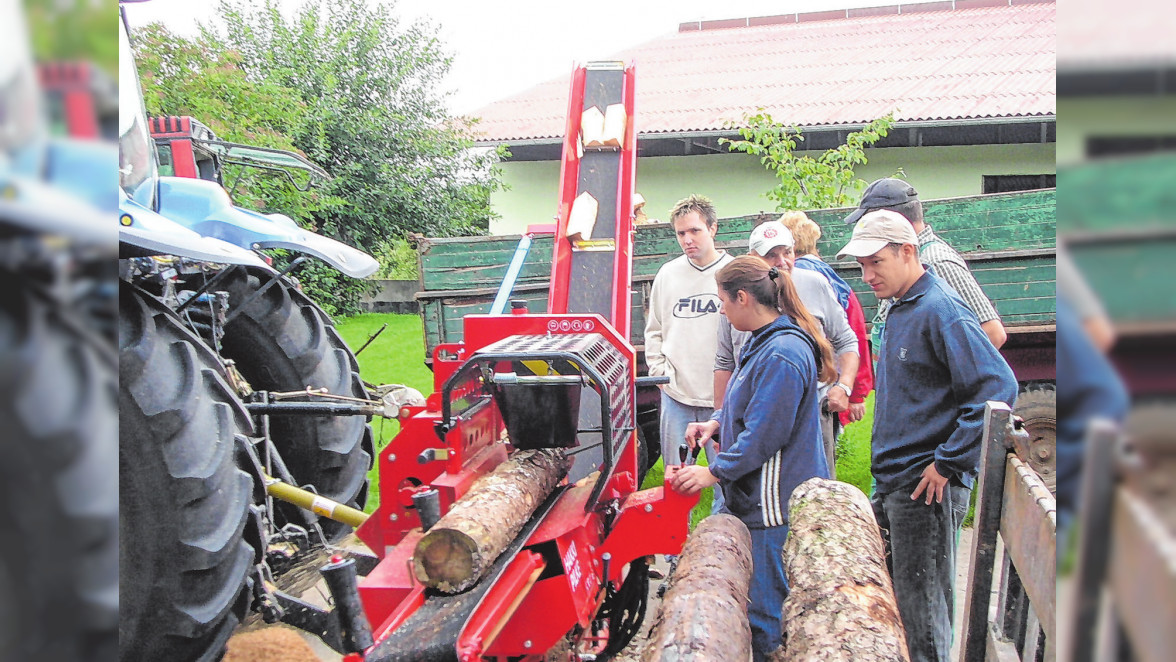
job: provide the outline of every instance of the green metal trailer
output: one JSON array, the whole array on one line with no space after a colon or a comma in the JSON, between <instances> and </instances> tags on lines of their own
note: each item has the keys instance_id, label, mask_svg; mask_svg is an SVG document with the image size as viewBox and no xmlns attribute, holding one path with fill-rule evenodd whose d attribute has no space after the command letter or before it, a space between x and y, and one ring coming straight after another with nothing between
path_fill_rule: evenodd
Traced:
<instances>
[{"instance_id":1,"label":"green metal trailer","mask_svg":"<svg viewBox=\"0 0 1176 662\"><path fill-rule=\"evenodd\" d=\"M1011 337L1003 350L1021 382L1052 381L1055 307L1055 189L925 201L925 217L939 235L963 254L982 287L999 311ZM488 312L521 235L423 239L418 241L420 289L416 297L420 305L428 362L437 343L461 341L462 318L468 314ZM671 225L665 223L637 226L632 283L633 318L631 342L640 349L643 344L645 301L657 270L667 260L680 254ZM868 319L872 318L877 300L861 280L856 262L835 262L835 251L847 241L851 228L842 222L849 209L809 211L809 216L824 228L819 250L857 292ZM511 297L526 301L531 312L545 311L552 245L551 235L536 235ZM756 222L776 215L755 215L720 219L716 245L735 254L747 253L747 236Z\"/></svg>"}]
</instances>

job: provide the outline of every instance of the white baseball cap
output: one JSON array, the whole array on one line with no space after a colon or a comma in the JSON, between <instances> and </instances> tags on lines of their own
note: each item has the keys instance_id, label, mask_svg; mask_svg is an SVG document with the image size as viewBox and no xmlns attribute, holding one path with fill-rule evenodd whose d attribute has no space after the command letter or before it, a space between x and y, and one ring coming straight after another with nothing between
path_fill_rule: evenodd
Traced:
<instances>
[{"instance_id":1,"label":"white baseball cap","mask_svg":"<svg viewBox=\"0 0 1176 662\"><path fill-rule=\"evenodd\" d=\"M899 213L886 210L877 210L863 215L854 227L851 239L837 254L837 259L847 255L854 257L865 257L873 255L890 243L918 245L918 239L910 222Z\"/></svg>"},{"instance_id":2,"label":"white baseball cap","mask_svg":"<svg viewBox=\"0 0 1176 662\"><path fill-rule=\"evenodd\" d=\"M761 257L766 256L769 251L779 246L792 247L795 242L792 234L787 227L778 221L769 221L756 226L749 237L749 251Z\"/></svg>"}]
</instances>

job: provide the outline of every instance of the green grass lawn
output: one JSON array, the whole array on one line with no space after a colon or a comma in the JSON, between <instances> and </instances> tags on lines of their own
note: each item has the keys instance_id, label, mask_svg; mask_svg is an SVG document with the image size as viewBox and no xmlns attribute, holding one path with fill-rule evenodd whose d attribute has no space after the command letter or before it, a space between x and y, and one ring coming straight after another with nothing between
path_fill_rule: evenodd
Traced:
<instances>
[{"instance_id":1,"label":"green grass lawn","mask_svg":"<svg viewBox=\"0 0 1176 662\"><path fill-rule=\"evenodd\" d=\"M855 485L869 496L872 477L870 470L870 441L873 423L874 393L870 392L865 402L865 414L863 419L846 427L840 438L836 455L836 478L841 481Z\"/></svg>"},{"instance_id":2,"label":"green grass lawn","mask_svg":"<svg viewBox=\"0 0 1176 662\"><path fill-rule=\"evenodd\" d=\"M343 338L353 350L360 348L371 335L387 322L388 328L358 356L361 377L367 382L375 384L393 383L406 385L418 390L427 397L433 390L433 374L424 364L425 350L421 318L415 315L381 314L363 314L337 320L335 325ZM397 421L377 418L372 423L377 452L385 447L400 429ZM376 470L374 466L369 475L372 486L365 509L369 513L373 512L379 503Z\"/></svg>"},{"instance_id":3,"label":"green grass lawn","mask_svg":"<svg viewBox=\"0 0 1176 662\"><path fill-rule=\"evenodd\" d=\"M354 349L361 347L373 333L387 322L388 328L358 356L361 376L370 384L395 383L413 387L427 396L433 391L433 375L424 363L425 352L422 325L418 315L364 314L337 320L337 328L348 345ZM846 427L838 447L837 479L858 486L868 495L870 488L870 437L873 415L873 394L866 400L866 414L863 420ZM377 453L398 433L399 426L395 420L375 419L372 424L376 439ZM691 514L691 530L710 510L713 496L712 489L706 489ZM642 487L646 488L663 484L665 467L660 459L648 472ZM378 506L379 495L376 486L376 470L373 466L369 476L373 485L365 510L370 513ZM706 459L703 453L698 462L705 466Z\"/></svg>"}]
</instances>

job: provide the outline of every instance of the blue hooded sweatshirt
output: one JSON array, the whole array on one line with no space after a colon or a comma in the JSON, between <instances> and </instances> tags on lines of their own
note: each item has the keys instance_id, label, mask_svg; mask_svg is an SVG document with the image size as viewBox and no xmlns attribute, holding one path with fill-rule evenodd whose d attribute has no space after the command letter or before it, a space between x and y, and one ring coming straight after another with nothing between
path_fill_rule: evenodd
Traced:
<instances>
[{"instance_id":1,"label":"blue hooded sweatshirt","mask_svg":"<svg viewBox=\"0 0 1176 662\"><path fill-rule=\"evenodd\" d=\"M742 350L734 372L726 388L723 408L715 412L714 418L720 422L721 451L710 465L711 472L720 479L728 510L753 529L788 525L787 502L794 488L811 477L829 478L829 472L820 434L817 356L816 343L786 315L781 315L777 320L755 331Z\"/></svg>"}]
</instances>

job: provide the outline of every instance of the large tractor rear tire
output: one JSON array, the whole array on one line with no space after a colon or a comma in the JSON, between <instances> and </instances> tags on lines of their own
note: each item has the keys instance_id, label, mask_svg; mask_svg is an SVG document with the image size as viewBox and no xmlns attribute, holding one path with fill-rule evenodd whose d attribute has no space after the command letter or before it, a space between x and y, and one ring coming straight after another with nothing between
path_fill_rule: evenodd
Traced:
<instances>
[{"instance_id":1,"label":"large tractor rear tire","mask_svg":"<svg viewBox=\"0 0 1176 662\"><path fill-rule=\"evenodd\" d=\"M240 309L269 277L258 270L237 267L222 287L230 293L229 311L241 313L226 326L221 353L235 362L237 368L255 390L286 392L326 387L330 393L365 399L369 396L360 377L356 357L337 332L331 319L321 308L284 278ZM272 439L294 479L301 485L312 485L319 494L362 510L367 500L368 474L374 453L371 428L365 418L356 416L272 416L270 422ZM321 524L329 540L338 540L351 531L345 525L322 518ZM278 506L286 521L301 522L291 507Z\"/></svg>"},{"instance_id":2,"label":"large tractor rear tire","mask_svg":"<svg viewBox=\"0 0 1176 662\"><path fill-rule=\"evenodd\" d=\"M251 433L250 417L224 380L223 367L215 355L163 305L135 287L123 284L119 304L119 404L120 422L119 469L121 610L119 660L168 660L177 662L220 659L226 641L248 610L250 595L248 577L258 553L244 539L252 498L252 480L235 462L236 436Z\"/></svg>"},{"instance_id":3,"label":"large tractor rear tire","mask_svg":"<svg viewBox=\"0 0 1176 662\"><path fill-rule=\"evenodd\" d=\"M1029 385L1019 393L1013 413L1023 419L1025 428L1030 438L1031 467L1037 472L1052 494L1056 492L1056 389L1052 383L1042 383Z\"/></svg>"},{"instance_id":4,"label":"large tractor rear tire","mask_svg":"<svg viewBox=\"0 0 1176 662\"><path fill-rule=\"evenodd\" d=\"M119 613L117 468L114 461L119 425L114 406L116 385L114 348L86 333L61 304L41 295L15 275L5 273L0 295L0 416L4 429L0 437L0 541L0 660L49 660L66 662L112 660L117 650Z\"/></svg>"}]
</instances>

